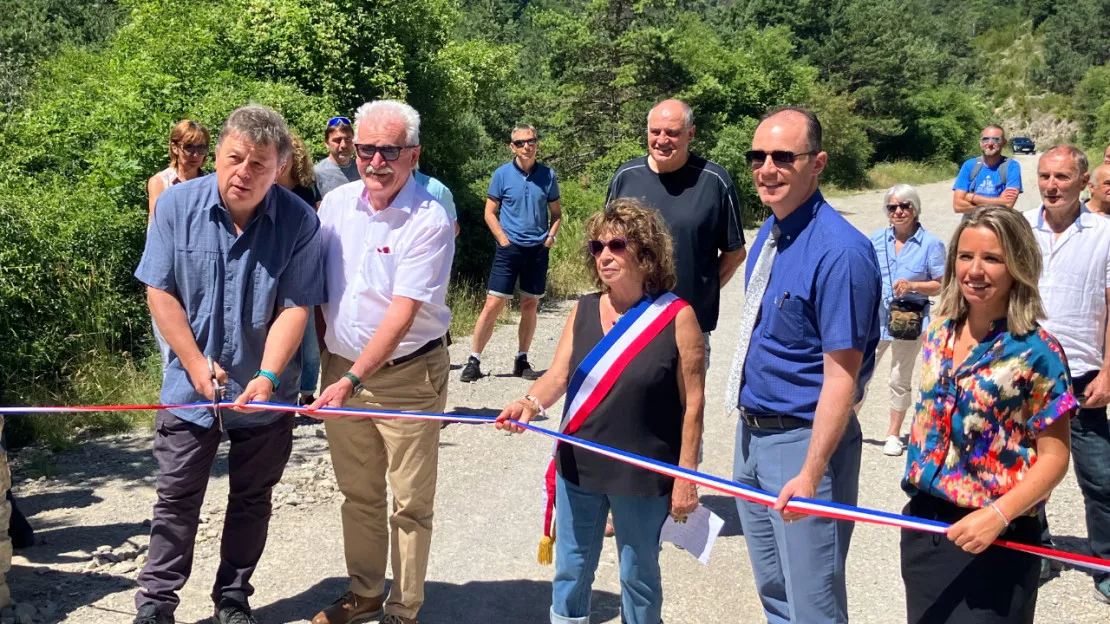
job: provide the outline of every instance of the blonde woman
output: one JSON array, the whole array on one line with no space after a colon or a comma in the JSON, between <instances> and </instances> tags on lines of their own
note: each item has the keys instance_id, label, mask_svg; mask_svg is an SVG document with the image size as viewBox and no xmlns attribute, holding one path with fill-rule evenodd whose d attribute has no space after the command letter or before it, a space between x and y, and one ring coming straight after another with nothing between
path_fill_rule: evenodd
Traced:
<instances>
[{"instance_id":1,"label":"blonde woman","mask_svg":"<svg viewBox=\"0 0 1110 624\"><path fill-rule=\"evenodd\" d=\"M920 398L911 430L903 488L911 497L904 514L950 523L946 540L929 533L902 530L901 564L910 623L1033 623L1040 567L1038 557L990 546L997 537L1040 546L1041 527L1036 513L1067 471L1070 452L1069 422L1078 407L1060 344L1037 323L1044 315L1038 288L1042 257L1029 224L1021 214L1003 206L980 207L958 226L949 245L936 319L925 334Z\"/></svg>"},{"instance_id":2,"label":"blonde woman","mask_svg":"<svg viewBox=\"0 0 1110 624\"><path fill-rule=\"evenodd\" d=\"M169 150L170 161L169 167L150 177L147 182L148 198L148 223L153 217L157 199L168 188L179 183L204 175L203 167L209 152L210 134L206 127L192 120L184 119L175 124L170 133Z\"/></svg>"},{"instance_id":3,"label":"blonde woman","mask_svg":"<svg viewBox=\"0 0 1110 624\"><path fill-rule=\"evenodd\" d=\"M318 192L314 167L305 143L299 136L290 132L293 148L286 165L277 178L277 183L283 187L290 190L314 209L318 208L322 198Z\"/></svg>"}]
</instances>

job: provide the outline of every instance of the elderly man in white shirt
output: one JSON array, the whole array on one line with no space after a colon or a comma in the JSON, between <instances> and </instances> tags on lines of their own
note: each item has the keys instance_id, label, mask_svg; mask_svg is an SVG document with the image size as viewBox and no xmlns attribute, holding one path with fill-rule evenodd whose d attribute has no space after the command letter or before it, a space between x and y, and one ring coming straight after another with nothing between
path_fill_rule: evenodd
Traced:
<instances>
[{"instance_id":1,"label":"elderly man in white shirt","mask_svg":"<svg viewBox=\"0 0 1110 624\"><path fill-rule=\"evenodd\" d=\"M393 410L441 412L445 408L449 359L444 339L451 319L445 302L454 249L454 225L444 208L412 175L420 154L418 113L405 103L383 99L362 105L355 119L355 147L361 180L338 187L326 196L319 210L329 304L320 307L325 347L321 357L324 391L310 409L342 405ZM348 418L327 419L326 427L337 483L345 498L342 510L344 548L350 581L349 592L315 616L312 624L343 624L372 618L384 611L383 624L414 624L424 598L424 584L430 550L440 427L435 420ZM391 542L393 581L388 598L384 594L386 564ZM394 497L392 511L387 510L386 479Z\"/></svg>"},{"instance_id":2,"label":"elderly man in white shirt","mask_svg":"<svg viewBox=\"0 0 1110 624\"><path fill-rule=\"evenodd\" d=\"M1080 193L1088 181L1087 158L1081 150L1068 144L1049 149L1041 156L1038 166L1038 184L1043 203L1041 207L1024 213L1031 226L1043 255L1043 271L1038 285L1047 316L1043 325L1059 342L1065 353L1073 379L1075 393L1082 404L1071 425L1072 454L1076 475L1084 497L1088 537L1095 556L1110 558L1110 429L1107 422L1107 405L1110 401L1110 362L1106 347L1108 339L1107 312L1110 299L1110 221L1094 215L1080 201ZM1095 577L1096 597L1110 603L1110 574Z\"/></svg>"}]
</instances>

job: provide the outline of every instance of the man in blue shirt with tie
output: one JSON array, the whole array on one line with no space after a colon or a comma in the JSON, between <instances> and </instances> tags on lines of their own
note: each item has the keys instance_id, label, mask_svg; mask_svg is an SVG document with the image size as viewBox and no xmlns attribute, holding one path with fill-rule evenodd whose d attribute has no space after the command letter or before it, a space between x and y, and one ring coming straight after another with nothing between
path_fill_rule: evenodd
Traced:
<instances>
[{"instance_id":1,"label":"man in blue shirt with tie","mask_svg":"<svg viewBox=\"0 0 1110 624\"><path fill-rule=\"evenodd\" d=\"M734 476L738 482L780 495L774 509L739 500L738 509L763 607L770 623L848 622L844 566L853 523L808 516L784 509L790 498L804 497L851 505L857 502L862 436L853 408L872 372L879 331L880 275L876 255L867 238L830 207L817 188L828 157L821 149L821 126L815 115L803 109L787 108L772 111L759 123L747 156L761 201L774 212L759 230L747 262L745 307L727 403L742 414L737 429Z\"/></svg>"}]
</instances>

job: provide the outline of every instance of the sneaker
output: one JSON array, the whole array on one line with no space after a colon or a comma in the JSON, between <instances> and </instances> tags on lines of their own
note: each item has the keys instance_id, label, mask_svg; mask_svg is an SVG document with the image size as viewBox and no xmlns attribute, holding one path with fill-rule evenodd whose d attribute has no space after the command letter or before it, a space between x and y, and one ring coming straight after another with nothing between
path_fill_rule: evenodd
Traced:
<instances>
[{"instance_id":1,"label":"sneaker","mask_svg":"<svg viewBox=\"0 0 1110 624\"><path fill-rule=\"evenodd\" d=\"M174 616L159 612L156 605L152 603L146 603L139 607L137 615L132 624L175 624Z\"/></svg>"},{"instance_id":2,"label":"sneaker","mask_svg":"<svg viewBox=\"0 0 1110 624\"><path fill-rule=\"evenodd\" d=\"M540 376L532 367L528 361L526 355L518 355L514 361L513 376L522 378L528 380L537 380Z\"/></svg>"},{"instance_id":3,"label":"sneaker","mask_svg":"<svg viewBox=\"0 0 1110 624\"><path fill-rule=\"evenodd\" d=\"M340 598L320 612L312 619L311 624L352 624L366 621L381 614L384 601L384 595L373 597L363 597L349 591Z\"/></svg>"},{"instance_id":4,"label":"sneaker","mask_svg":"<svg viewBox=\"0 0 1110 624\"><path fill-rule=\"evenodd\" d=\"M477 358L470 356L460 376L460 382L469 383L476 381L482 377L482 374L480 368L480 362Z\"/></svg>"},{"instance_id":5,"label":"sneaker","mask_svg":"<svg viewBox=\"0 0 1110 624\"><path fill-rule=\"evenodd\" d=\"M904 447L899 436L888 436L883 448L883 454L889 456L899 456L904 452Z\"/></svg>"},{"instance_id":6,"label":"sneaker","mask_svg":"<svg viewBox=\"0 0 1110 624\"><path fill-rule=\"evenodd\" d=\"M215 613L211 621L214 624L258 624L258 621L253 617L250 607L245 603L231 597L224 596L216 607Z\"/></svg>"},{"instance_id":7,"label":"sneaker","mask_svg":"<svg viewBox=\"0 0 1110 624\"><path fill-rule=\"evenodd\" d=\"M1095 591L1097 599L1104 603L1110 604L1110 576L1095 583Z\"/></svg>"}]
</instances>

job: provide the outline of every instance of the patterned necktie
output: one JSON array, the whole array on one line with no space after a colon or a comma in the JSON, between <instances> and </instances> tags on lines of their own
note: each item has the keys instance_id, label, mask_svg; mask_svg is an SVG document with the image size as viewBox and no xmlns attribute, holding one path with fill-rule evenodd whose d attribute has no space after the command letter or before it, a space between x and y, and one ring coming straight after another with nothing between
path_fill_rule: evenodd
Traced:
<instances>
[{"instance_id":1,"label":"patterned necktie","mask_svg":"<svg viewBox=\"0 0 1110 624\"><path fill-rule=\"evenodd\" d=\"M759 254L745 293L745 301L741 320L739 337L729 377L725 398L725 412L728 416L737 407L743 376L744 364L755 325L759 318L761 309L761 303L768 284L771 271L777 251L777 242L780 232L776 224L772 229Z\"/></svg>"}]
</instances>

